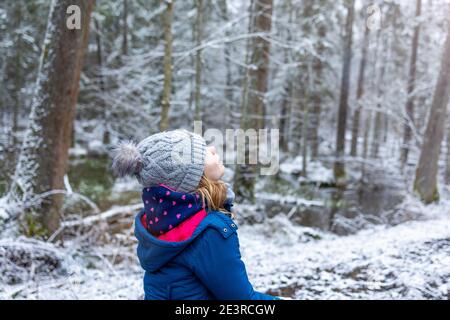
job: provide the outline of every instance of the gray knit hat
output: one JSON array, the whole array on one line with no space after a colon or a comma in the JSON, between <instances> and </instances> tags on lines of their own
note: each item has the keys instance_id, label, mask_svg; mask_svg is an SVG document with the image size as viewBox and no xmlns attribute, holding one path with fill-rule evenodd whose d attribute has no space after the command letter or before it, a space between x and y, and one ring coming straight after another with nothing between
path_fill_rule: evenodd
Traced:
<instances>
[{"instance_id":1,"label":"gray knit hat","mask_svg":"<svg viewBox=\"0 0 450 320\"><path fill-rule=\"evenodd\" d=\"M120 176L131 175L135 175L139 182L144 187L156 186L163 184L179 192L193 192L198 186L204 169L206 150L206 144L204 139L200 135L184 130L174 130L158 133L150 136L141 141L137 145L129 141L119 143L115 149L112 167L116 175Z\"/></svg>"}]
</instances>

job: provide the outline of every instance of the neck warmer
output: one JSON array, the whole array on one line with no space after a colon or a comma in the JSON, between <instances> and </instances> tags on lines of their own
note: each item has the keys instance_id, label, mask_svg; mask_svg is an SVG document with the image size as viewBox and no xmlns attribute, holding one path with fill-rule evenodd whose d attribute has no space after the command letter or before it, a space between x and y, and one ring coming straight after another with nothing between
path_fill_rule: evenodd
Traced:
<instances>
[{"instance_id":1,"label":"neck warmer","mask_svg":"<svg viewBox=\"0 0 450 320\"><path fill-rule=\"evenodd\" d=\"M161 185L142 189L142 199L144 203L146 218L146 222L147 230L153 235L157 237L176 227L184 221L203 209L201 198L198 193L185 193L174 191L163 185Z\"/></svg>"}]
</instances>

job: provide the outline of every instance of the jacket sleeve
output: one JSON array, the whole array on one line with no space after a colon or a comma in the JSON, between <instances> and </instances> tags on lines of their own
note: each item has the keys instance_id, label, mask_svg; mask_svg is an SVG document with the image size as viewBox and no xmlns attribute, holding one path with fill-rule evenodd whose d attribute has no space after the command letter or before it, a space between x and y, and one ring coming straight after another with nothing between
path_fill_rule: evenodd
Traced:
<instances>
[{"instance_id":1,"label":"jacket sleeve","mask_svg":"<svg viewBox=\"0 0 450 320\"><path fill-rule=\"evenodd\" d=\"M193 254L191 262L191 266L195 274L215 297L220 300L277 300L280 298L257 292L253 288L249 281L245 267L240 254L238 237L235 231L225 239L220 232L212 228L208 228L204 233L203 237Z\"/></svg>"}]
</instances>

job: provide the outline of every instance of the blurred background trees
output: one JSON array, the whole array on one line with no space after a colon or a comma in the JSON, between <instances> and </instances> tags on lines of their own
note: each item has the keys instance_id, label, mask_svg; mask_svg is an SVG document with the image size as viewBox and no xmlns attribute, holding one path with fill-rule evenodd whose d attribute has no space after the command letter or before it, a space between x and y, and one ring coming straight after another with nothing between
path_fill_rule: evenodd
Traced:
<instances>
[{"instance_id":1,"label":"blurred background trees","mask_svg":"<svg viewBox=\"0 0 450 320\"><path fill-rule=\"evenodd\" d=\"M379 178L384 186L400 183L397 187L401 194L417 191L425 202L436 201L439 187L445 196L450 177L450 132L446 111L448 91L449 55L444 43L449 31L447 26L450 10L445 0L389 1L344 0L340 1L258 0L245 1L223 0L144 0L96 1L89 27L86 49L77 41L68 41L59 32L51 42L61 50L48 70L39 69L40 57L48 57L44 36L50 37L47 22L57 17L49 16L50 3L44 0L0 1L0 109L0 194L5 194L21 181L23 172L41 171L28 177L33 195L57 188L88 196L90 200L81 205L66 198L64 204L49 206L59 212L81 211L76 205L105 209L115 203L130 203L138 197L133 192L111 200L109 196L118 183L109 173L107 154L110 146L121 139L139 140L158 131L183 127L191 130L195 119L203 120L203 129L216 128L223 131L228 128L243 129L280 128L282 171L274 177L258 176L258 164L228 165L226 179L232 183L240 201L254 203L273 185L281 197L292 191L299 198L325 198L318 185L341 191L331 198L330 217L334 217L344 190L353 190L359 195L369 192ZM40 107L48 113L44 131L37 132L43 139L30 144L30 133L25 129L33 127ZM43 223L49 231L57 228L59 216L47 213L55 217ZM33 156L41 164L37 167L26 166L24 160ZM79 85L76 107L73 100L63 100L70 87L74 99ZM81 51L85 52L84 67L80 71L78 58ZM289 185L286 171L300 184ZM287 182L290 187L286 190L278 184ZM64 6L66 1L56 1L56 6ZM47 133L56 139L45 139ZM256 146L247 140L248 148ZM87 18L89 9L82 13Z\"/></svg>"}]
</instances>

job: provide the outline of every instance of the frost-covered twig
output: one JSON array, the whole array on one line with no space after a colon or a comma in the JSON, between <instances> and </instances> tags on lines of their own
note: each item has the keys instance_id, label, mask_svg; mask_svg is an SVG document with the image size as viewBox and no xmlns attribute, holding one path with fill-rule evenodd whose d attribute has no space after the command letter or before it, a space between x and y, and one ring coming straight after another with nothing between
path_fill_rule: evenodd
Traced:
<instances>
[{"instance_id":1,"label":"frost-covered twig","mask_svg":"<svg viewBox=\"0 0 450 320\"><path fill-rule=\"evenodd\" d=\"M121 206L115 207L99 214L93 215L80 219L75 220L65 221L61 223L59 228L49 237L47 241L50 242L54 241L59 234L68 229L76 229L97 226L101 225L101 223L111 224L121 218L131 216L135 214L139 210L142 208L142 204L132 204L134 205Z\"/></svg>"},{"instance_id":2,"label":"frost-covered twig","mask_svg":"<svg viewBox=\"0 0 450 320\"><path fill-rule=\"evenodd\" d=\"M106 222L114 218L119 215L125 215L134 213L138 210L142 208L142 204L138 203L140 204L135 204L131 205L115 207L104 212L96 215L89 216L80 220L70 221L66 221L60 224L66 228L68 227L85 226L93 225L93 224L101 222Z\"/></svg>"},{"instance_id":3,"label":"frost-covered twig","mask_svg":"<svg viewBox=\"0 0 450 320\"><path fill-rule=\"evenodd\" d=\"M55 189L35 195L27 199L24 194L21 200L15 193L10 192L5 197L0 199L0 220L4 220L6 221L14 219L23 211L37 206L42 202L42 200L50 196L58 194L62 194L80 199L87 203L93 210L93 214L99 213L100 211L97 205L90 199L82 194L76 193L71 190L68 191ZM20 186L18 183L17 185L19 188Z\"/></svg>"}]
</instances>

